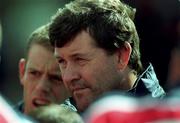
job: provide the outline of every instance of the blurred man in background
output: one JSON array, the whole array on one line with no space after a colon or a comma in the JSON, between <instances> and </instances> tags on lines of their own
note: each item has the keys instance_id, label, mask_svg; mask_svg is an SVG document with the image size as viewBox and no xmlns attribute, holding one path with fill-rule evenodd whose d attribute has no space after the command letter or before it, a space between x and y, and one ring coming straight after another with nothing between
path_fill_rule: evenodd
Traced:
<instances>
[{"instance_id":1,"label":"blurred man in background","mask_svg":"<svg viewBox=\"0 0 180 123\"><path fill-rule=\"evenodd\" d=\"M28 41L26 54L26 58L22 58L19 62L19 74L21 83L23 86L23 92L24 90L23 98L23 102L18 105L17 108L22 112L26 114L33 110L34 109L40 106L44 106L53 103L59 104L64 102L69 96L69 94L65 88L65 87L62 81L60 69L59 70L58 64L54 56L53 55L53 48L50 44L48 36L48 25L45 25L35 30L30 36Z\"/></svg>"}]
</instances>

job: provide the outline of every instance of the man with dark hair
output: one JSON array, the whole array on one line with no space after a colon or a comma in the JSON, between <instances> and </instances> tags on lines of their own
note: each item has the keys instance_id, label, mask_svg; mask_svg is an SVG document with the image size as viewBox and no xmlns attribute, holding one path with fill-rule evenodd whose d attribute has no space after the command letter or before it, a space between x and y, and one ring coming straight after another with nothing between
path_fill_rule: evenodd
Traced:
<instances>
[{"instance_id":1,"label":"man with dark hair","mask_svg":"<svg viewBox=\"0 0 180 123\"><path fill-rule=\"evenodd\" d=\"M110 91L120 91L129 93L135 96L141 96L150 94L154 97L160 98L164 96L165 92L159 84L151 64L145 69L143 69L140 58L139 43L139 38L133 21L135 12L135 9L132 8L118 0L76 0L66 5L56 13L50 25L49 32L50 41L55 48L55 55L59 63L62 74L62 78L65 85L73 97L79 112L83 111L95 100L103 94Z\"/></svg>"},{"instance_id":2,"label":"man with dark hair","mask_svg":"<svg viewBox=\"0 0 180 123\"><path fill-rule=\"evenodd\" d=\"M30 36L28 42L26 54L26 59L22 58L19 63L19 71L21 84L23 85L23 92L24 90L23 99L23 103L20 104L17 108L22 112L26 114L33 110L34 109L40 106L48 105L52 103L59 104L64 102L69 96L69 94L64 85L62 81L60 69L59 70L58 63L53 54L53 48L50 44L48 35L48 31L49 25L45 25L35 30Z\"/></svg>"}]
</instances>

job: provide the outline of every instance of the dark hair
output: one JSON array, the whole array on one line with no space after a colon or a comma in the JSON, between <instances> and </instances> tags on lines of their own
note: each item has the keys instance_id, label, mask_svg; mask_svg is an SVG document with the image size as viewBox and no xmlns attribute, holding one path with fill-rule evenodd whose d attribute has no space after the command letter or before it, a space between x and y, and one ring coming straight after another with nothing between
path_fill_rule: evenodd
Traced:
<instances>
[{"instance_id":1,"label":"dark hair","mask_svg":"<svg viewBox=\"0 0 180 123\"><path fill-rule=\"evenodd\" d=\"M50 39L52 45L56 47L63 47L67 43L71 41L75 36L83 30L89 32L90 36L94 38L97 46L105 50L108 54L112 54L119 48L123 47L125 40L131 44L132 50L129 63L129 67L139 72L141 71L142 67L140 59L139 42L139 38L134 24L132 20L134 19L135 10L123 3L118 0L77 0L65 5L64 9L59 9L57 13L54 16L50 25L49 31L49 35Z\"/></svg>"},{"instance_id":2,"label":"dark hair","mask_svg":"<svg viewBox=\"0 0 180 123\"><path fill-rule=\"evenodd\" d=\"M28 60L28 55L31 48L34 44L42 46L48 50L53 52L54 50L54 49L50 43L49 38L48 32L49 30L49 24L45 24L47 25L44 25L38 28L34 31L33 31L31 35L29 36L27 45L26 50L26 57Z\"/></svg>"}]
</instances>

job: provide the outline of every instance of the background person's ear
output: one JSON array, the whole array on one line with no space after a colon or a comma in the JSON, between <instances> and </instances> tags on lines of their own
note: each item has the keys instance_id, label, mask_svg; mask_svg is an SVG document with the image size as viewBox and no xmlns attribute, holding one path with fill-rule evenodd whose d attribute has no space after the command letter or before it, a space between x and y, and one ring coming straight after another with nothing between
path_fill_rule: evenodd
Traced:
<instances>
[{"instance_id":1,"label":"background person's ear","mask_svg":"<svg viewBox=\"0 0 180 123\"><path fill-rule=\"evenodd\" d=\"M27 61L23 58L21 58L19 62L19 75L21 84L23 85L23 80L25 72L26 62Z\"/></svg>"},{"instance_id":2,"label":"background person's ear","mask_svg":"<svg viewBox=\"0 0 180 123\"><path fill-rule=\"evenodd\" d=\"M132 49L131 45L127 42L125 42L123 47L119 48L118 51L118 68L122 70L124 70L127 66L129 62L130 57L132 50Z\"/></svg>"}]
</instances>

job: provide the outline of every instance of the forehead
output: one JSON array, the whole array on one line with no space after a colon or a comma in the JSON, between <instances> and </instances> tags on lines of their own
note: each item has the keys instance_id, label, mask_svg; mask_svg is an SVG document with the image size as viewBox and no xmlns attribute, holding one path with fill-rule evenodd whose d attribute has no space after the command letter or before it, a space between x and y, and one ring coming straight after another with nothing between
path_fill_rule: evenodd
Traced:
<instances>
[{"instance_id":1,"label":"forehead","mask_svg":"<svg viewBox=\"0 0 180 123\"><path fill-rule=\"evenodd\" d=\"M53 54L54 53L40 45L33 45L30 50L28 56L27 63L27 67L30 68L37 69L42 71L46 71L45 70L47 71L54 72L59 72L59 69L58 64Z\"/></svg>"},{"instance_id":2,"label":"forehead","mask_svg":"<svg viewBox=\"0 0 180 123\"><path fill-rule=\"evenodd\" d=\"M84 31L81 32L75 36L75 38L71 41L66 44L62 47L60 48L56 47L55 50L55 56L58 57L59 55L62 56L65 54L72 54L70 55L76 54L80 54L93 51L96 49L98 49L98 48L95 44L95 40L90 36L88 32Z\"/></svg>"}]
</instances>

